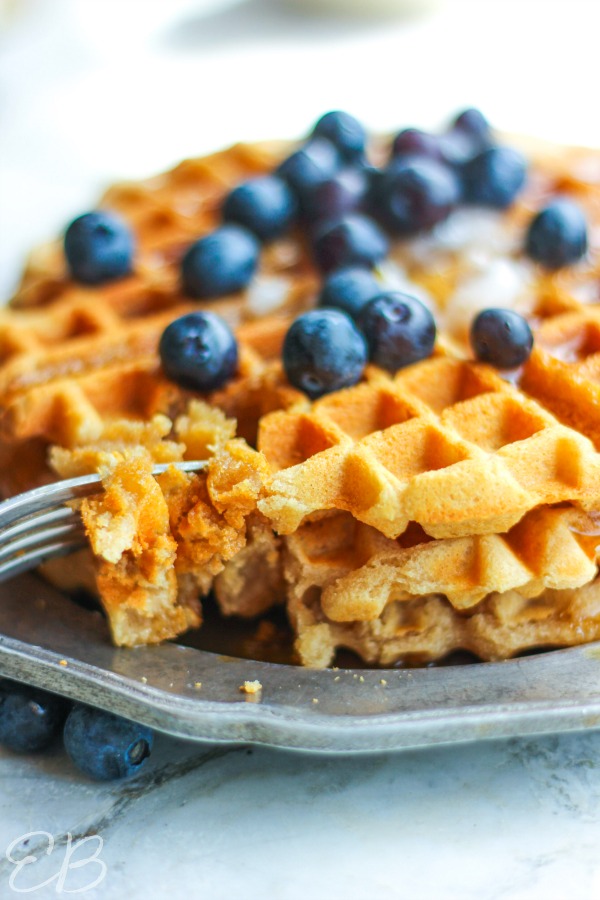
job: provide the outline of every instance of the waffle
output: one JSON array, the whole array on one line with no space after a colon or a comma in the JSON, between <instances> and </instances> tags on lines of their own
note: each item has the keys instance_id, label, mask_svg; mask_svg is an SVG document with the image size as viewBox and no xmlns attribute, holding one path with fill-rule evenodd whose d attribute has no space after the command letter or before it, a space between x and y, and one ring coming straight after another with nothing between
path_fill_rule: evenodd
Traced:
<instances>
[{"instance_id":1,"label":"waffle","mask_svg":"<svg viewBox=\"0 0 600 900\"><path fill-rule=\"evenodd\" d=\"M96 566L96 582L116 644L123 645L158 642L202 623L199 597L207 592L226 561L233 558L246 546L248 534L256 547L264 545L263 529L255 505L266 478L265 460L243 440L233 437L236 422L226 418L220 410L192 400L186 413L173 421L159 414L148 422L115 421L91 444L68 449L54 447L49 460L56 473L69 478L96 471L103 475L103 493L82 501L80 507ZM191 455L195 459L207 459L206 469L196 474L185 473L171 466L155 479L152 474L153 464L177 462Z\"/></svg>"},{"instance_id":2,"label":"waffle","mask_svg":"<svg viewBox=\"0 0 600 900\"><path fill-rule=\"evenodd\" d=\"M399 664L422 665L442 659L457 650L472 652L481 660L498 661L530 649L553 649L600 640L600 587L597 580L577 590L548 590L535 599L526 598L516 591L490 595L472 615L466 617L458 614L443 596L433 595L401 599L388 605L380 618L369 622L335 623L324 621L319 611L308 601L291 601L288 608L297 634L296 648L303 665L318 668L330 665L339 647L353 650L365 663L385 667Z\"/></svg>"},{"instance_id":3,"label":"waffle","mask_svg":"<svg viewBox=\"0 0 600 900\"><path fill-rule=\"evenodd\" d=\"M146 420L159 412L176 413L190 396L161 377L157 354L159 336L170 321L192 310L211 308L234 326L242 325L246 328L248 352L243 351L238 386L230 386L213 399L239 420L239 432L251 438L261 409L246 413L246 406L259 404L279 408L279 391L291 391L266 377L265 390L257 389L255 376L277 357L289 318L308 303L316 284L315 275L297 239L273 243L264 254L252 291L208 303L192 302L181 293L178 274L179 261L190 241L213 229L220 219L219 208L223 195L240 180L271 169L283 151L275 145L239 146L203 159L185 162L167 174L145 182L111 187L101 202L128 218L135 230L138 246L135 271L130 277L98 288L83 287L67 277L60 243L49 244L31 255L20 286L9 307L0 311L0 456L3 472L0 489L6 496L54 477L45 464L48 445L72 446L98 439L105 422L125 417Z\"/></svg>"},{"instance_id":4,"label":"waffle","mask_svg":"<svg viewBox=\"0 0 600 900\"><path fill-rule=\"evenodd\" d=\"M279 411L265 417L260 424L259 447L277 472L270 485L270 496L260 502L260 507L281 534L292 534L308 516L323 510L344 510L393 539L404 532L410 522L416 522L432 537L442 538L506 531L536 506L566 502L589 510L600 507L600 458L591 441L563 425L539 406L485 367L441 357L405 369L392 379L377 371L369 383L325 397L303 412Z\"/></svg>"},{"instance_id":5,"label":"waffle","mask_svg":"<svg viewBox=\"0 0 600 900\"><path fill-rule=\"evenodd\" d=\"M286 151L285 145L238 146L203 159L187 161L159 178L110 188L102 202L132 222L139 246L133 275L98 289L77 285L66 276L60 245L51 244L33 253L15 298L0 317L0 491L6 496L61 476L101 470L106 491L81 506L93 553L93 575L117 644L150 643L201 624L200 596L212 588L225 615L261 616L273 603L285 602L297 637L298 658L306 665L328 665L339 647L350 647L369 663L388 665L405 658L429 662L461 647L485 659L504 658L529 647L573 644L600 637L595 513L600 507L597 355L600 349L598 226L600 222L600 153L526 145L533 161L526 190L506 213L460 210L431 234L397 243L379 273L382 283L417 294L435 310L440 332L434 356L391 376L370 365L361 384L312 403L286 381L280 359L283 337L296 314L314 304L318 280L300 233L274 243L262 255L259 273L247 291L209 303L188 300L179 290L178 265L188 243L215 227L223 195L242 179L271 170ZM240 350L239 372L225 388L201 398L165 379L156 351L164 326L187 311L207 308L219 313L235 328ZM563 191L577 197L591 220L589 257L566 270L548 274L524 258L520 250L527 221L549 196ZM476 310L490 305L511 306L528 317L535 331L535 351L511 384L488 366L470 361L465 332ZM171 469L155 480L150 473L152 463L207 458L207 470L192 477ZM53 576L72 586L92 570L88 559L54 562Z\"/></svg>"},{"instance_id":6,"label":"waffle","mask_svg":"<svg viewBox=\"0 0 600 900\"><path fill-rule=\"evenodd\" d=\"M297 649L303 665L315 666L330 665L338 647L350 648L367 662L386 665L405 659L425 662L438 659L455 650L464 648L484 659L504 659L519 650L546 645L566 645L600 637L600 595L595 587L579 605L579 588L590 588L596 576L597 523L584 513L565 507L533 510L505 535L492 534L430 541L417 526L404 535L404 547L346 513L330 514L302 526L285 541L284 574L288 584L288 609L298 636ZM584 620L580 610L587 607L591 614Z\"/></svg>"}]
</instances>

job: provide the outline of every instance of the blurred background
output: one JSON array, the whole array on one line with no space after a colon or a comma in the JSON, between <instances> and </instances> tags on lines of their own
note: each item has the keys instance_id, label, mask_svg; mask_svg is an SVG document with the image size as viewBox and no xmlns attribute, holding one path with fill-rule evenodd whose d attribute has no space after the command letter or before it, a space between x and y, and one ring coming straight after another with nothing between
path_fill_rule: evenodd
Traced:
<instances>
[{"instance_id":1,"label":"blurred background","mask_svg":"<svg viewBox=\"0 0 600 900\"><path fill-rule=\"evenodd\" d=\"M395 131L406 126L437 127L463 106L477 105L497 127L562 141L600 145L600 118L597 112L597 49L600 18L599 0L304 0L0 0L0 300L10 296L28 248L61 230L70 217L91 207L104 186L115 179L143 177L187 157L202 154L237 140L300 136L326 109L346 109L376 131Z\"/></svg>"}]
</instances>

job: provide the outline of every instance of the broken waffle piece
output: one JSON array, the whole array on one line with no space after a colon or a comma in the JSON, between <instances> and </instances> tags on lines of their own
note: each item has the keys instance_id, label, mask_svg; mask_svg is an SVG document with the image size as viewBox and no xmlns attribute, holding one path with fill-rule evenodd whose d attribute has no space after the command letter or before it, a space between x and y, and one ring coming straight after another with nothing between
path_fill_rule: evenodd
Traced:
<instances>
[{"instance_id":1,"label":"broken waffle piece","mask_svg":"<svg viewBox=\"0 0 600 900\"><path fill-rule=\"evenodd\" d=\"M246 546L248 518L255 511L267 470L265 459L240 439L229 440L236 424L217 411L195 400L174 424L163 415L146 424L112 423L97 445L73 448L54 448L51 457L56 470L68 477L99 470L103 477L103 492L82 501L80 507L95 564L97 588L109 620L115 644L124 645L157 642L201 624L200 597L207 593L224 564ZM188 474L172 466L155 478L152 473L155 462L174 462L201 450L209 454L205 470ZM183 440L176 442L169 439L171 432Z\"/></svg>"}]
</instances>

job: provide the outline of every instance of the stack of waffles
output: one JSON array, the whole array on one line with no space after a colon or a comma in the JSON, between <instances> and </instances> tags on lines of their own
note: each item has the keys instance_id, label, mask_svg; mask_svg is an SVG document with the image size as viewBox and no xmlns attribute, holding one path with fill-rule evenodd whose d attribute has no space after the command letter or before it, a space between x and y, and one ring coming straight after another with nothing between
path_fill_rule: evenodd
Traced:
<instances>
[{"instance_id":1,"label":"stack of waffles","mask_svg":"<svg viewBox=\"0 0 600 900\"><path fill-rule=\"evenodd\" d=\"M124 645L161 641L201 624L201 597L212 589L225 615L259 616L275 603L286 603L301 663L328 666L339 647L351 648L369 664L436 660L461 647L485 659L503 659L527 648L571 645L600 638L600 587L596 579L600 521L600 323L599 291L600 153L527 145L532 162L527 186L509 211L460 210L428 235L397 243L379 274L384 284L414 293L433 308L440 329L433 357L391 374L369 365L360 384L313 401L287 383L281 362L282 339L295 316L315 303L319 281L300 233L272 243L263 254L260 269L247 291L209 303L186 299L179 286L179 262L188 244L217 225L223 195L244 179L274 169L288 148L272 144L236 147L203 159L188 161L158 179L111 188L101 202L130 221L139 243L134 275L101 287L84 287L68 278L59 242L34 252L12 304L0 313L0 485L4 497L56 478L101 471L105 491L81 505L92 551L47 565L46 573L67 589L92 580L107 612L115 642ZM235 328L241 354L235 379L214 394L200 396L169 381L161 370L157 347L166 324L188 311L207 308L220 314ZM549 274L526 259L522 251L526 223L548 198L560 192L577 197L590 221L590 252L583 262ZM465 337L475 310L491 306L513 307L529 318L536 339L530 360L508 380L492 368L472 360ZM206 458L208 466L196 475L172 469L154 479L153 463Z\"/></svg>"}]
</instances>

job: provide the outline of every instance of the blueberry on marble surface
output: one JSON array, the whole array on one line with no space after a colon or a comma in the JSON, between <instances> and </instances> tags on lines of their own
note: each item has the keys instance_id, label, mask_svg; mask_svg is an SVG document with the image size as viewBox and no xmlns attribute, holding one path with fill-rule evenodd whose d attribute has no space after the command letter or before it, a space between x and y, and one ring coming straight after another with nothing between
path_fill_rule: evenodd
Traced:
<instances>
[{"instance_id":1,"label":"blueberry on marble surface","mask_svg":"<svg viewBox=\"0 0 600 900\"><path fill-rule=\"evenodd\" d=\"M368 267L375 266L387 256L389 249L389 241L383 232L373 219L359 213L352 213L326 223L315 235L313 245L314 255L319 268L326 273L342 267L354 265Z\"/></svg>"},{"instance_id":2,"label":"blueberry on marble surface","mask_svg":"<svg viewBox=\"0 0 600 900\"><path fill-rule=\"evenodd\" d=\"M330 309L317 309L304 314L295 320L287 332L283 347L283 364L288 379L293 386L304 392L313 400L325 394L356 384L362 376L367 360L367 347L364 338L349 316L340 310Z\"/></svg>"},{"instance_id":3,"label":"blueberry on marble surface","mask_svg":"<svg viewBox=\"0 0 600 900\"><path fill-rule=\"evenodd\" d=\"M472 348L478 360L488 363L500 369L513 369L525 363L529 357L533 346L533 336L529 325L525 318L513 310L493 308L484 310L477 315L472 324L470 336Z\"/></svg>"},{"instance_id":4,"label":"blueberry on marble surface","mask_svg":"<svg viewBox=\"0 0 600 900\"><path fill-rule=\"evenodd\" d=\"M237 224L226 224L192 244L184 255L181 266L182 282L185 293L194 298L215 298L239 291L247 286L255 272L258 264L260 245L254 234Z\"/></svg>"},{"instance_id":5,"label":"blueberry on marble surface","mask_svg":"<svg viewBox=\"0 0 600 900\"><path fill-rule=\"evenodd\" d=\"M318 306L323 307L331 307L339 309L354 318L358 316L365 303L381 293L382 289L381 283L376 279L371 270L355 266L335 270L324 281L318 300Z\"/></svg>"},{"instance_id":6,"label":"blueberry on marble surface","mask_svg":"<svg viewBox=\"0 0 600 900\"><path fill-rule=\"evenodd\" d=\"M366 338L369 349L369 357L372 362L392 373L401 368L429 357L433 351L436 335L435 321L430 311L422 302L408 294L394 291L382 293L365 304L358 319L358 324Z\"/></svg>"},{"instance_id":7,"label":"blueberry on marble surface","mask_svg":"<svg viewBox=\"0 0 600 900\"><path fill-rule=\"evenodd\" d=\"M529 257L550 269L557 269L571 264L584 257L588 247L587 221L583 211L574 201L562 196L550 202L534 217L529 226L526 237L526 251Z\"/></svg>"},{"instance_id":8,"label":"blueberry on marble surface","mask_svg":"<svg viewBox=\"0 0 600 900\"><path fill-rule=\"evenodd\" d=\"M159 345L159 353L163 369L167 377L183 387L202 392L208 392L217 389L227 382L236 372L238 360L237 344L234 336L226 322L216 314L206 311L187 314L171 322L162 334Z\"/></svg>"},{"instance_id":9,"label":"blueberry on marble surface","mask_svg":"<svg viewBox=\"0 0 600 900\"><path fill-rule=\"evenodd\" d=\"M16 752L34 752L43 750L51 744L61 729L68 712L70 704L64 698L30 686L2 679L0 683L0 744Z\"/></svg>"},{"instance_id":10,"label":"blueberry on marble surface","mask_svg":"<svg viewBox=\"0 0 600 900\"><path fill-rule=\"evenodd\" d=\"M86 284L95 285L119 279L131 273L135 244L132 232L128 224L119 216L109 211L100 210L86 213L74 219L67 228L64 237L64 250L68 268L71 275L75 280Z\"/></svg>"},{"instance_id":11,"label":"blueberry on marble surface","mask_svg":"<svg viewBox=\"0 0 600 900\"><path fill-rule=\"evenodd\" d=\"M314 136L325 138L337 147L343 157L351 161L360 159L364 156L366 143L366 133L362 124L354 117L343 111L330 111L322 116L317 122L313 131Z\"/></svg>"},{"instance_id":12,"label":"blueberry on marble surface","mask_svg":"<svg viewBox=\"0 0 600 900\"><path fill-rule=\"evenodd\" d=\"M525 183L527 166L523 155L511 147L499 146L486 149L465 164L462 170L463 198L469 203L504 209L512 203Z\"/></svg>"},{"instance_id":13,"label":"blueberry on marble surface","mask_svg":"<svg viewBox=\"0 0 600 900\"><path fill-rule=\"evenodd\" d=\"M152 749L154 737L152 730L147 727L130 721L109 712L78 704L70 712L64 727L64 744L68 754L76 766L87 775L95 780L106 781L128 777L137 773L150 755Z\"/></svg>"},{"instance_id":14,"label":"blueberry on marble surface","mask_svg":"<svg viewBox=\"0 0 600 900\"><path fill-rule=\"evenodd\" d=\"M296 197L283 179L273 175L265 175L247 181L234 188L224 200L222 211L224 220L238 224L246 228L262 241L269 241L281 236L287 232L296 218L298 207Z\"/></svg>"}]
</instances>

